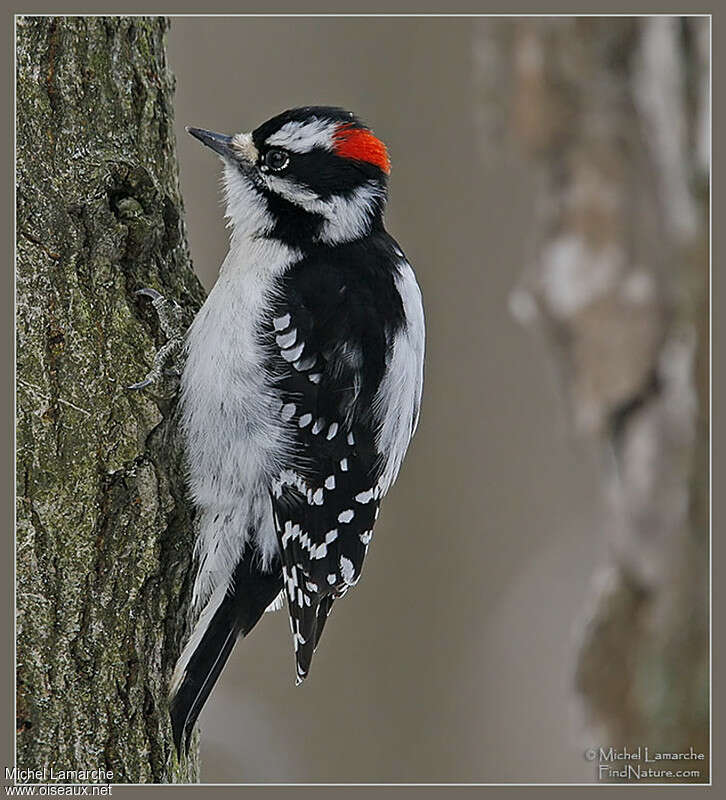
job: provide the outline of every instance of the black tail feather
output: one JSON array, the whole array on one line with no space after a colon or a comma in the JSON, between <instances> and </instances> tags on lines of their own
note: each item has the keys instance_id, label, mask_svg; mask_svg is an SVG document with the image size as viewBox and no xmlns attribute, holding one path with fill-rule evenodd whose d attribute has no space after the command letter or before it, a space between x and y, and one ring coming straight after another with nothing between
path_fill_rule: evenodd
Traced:
<instances>
[{"instance_id":1,"label":"black tail feather","mask_svg":"<svg viewBox=\"0 0 726 800\"><path fill-rule=\"evenodd\" d=\"M296 666L296 682L299 686L309 673L312 659L322 634L323 629L332 608L335 598L331 593L320 597L313 597L310 609L306 608L302 614L298 613L298 618L299 631L304 641L298 643L295 654Z\"/></svg>"},{"instance_id":2,"label":"black tail feather","mask_svg":"<svg viewBox=\"0 0 726 800\"><path fill-rule=\"evenodd\" d=\"M315 642L314 647L317 648L320 639L327 619L331 612L334 600L335 599L333 595L327 595L322 599L317 612L317 620L315 636Z\"/></svg>"},{"instance_id":3,"label":"black tail feather","mask_svg":"<svg viewBox=\"0 0 726 800\"><path fill-rule=\"evenodd\" d=\"M262 573L256 565L252 548L248 548L244 557L238 564L229 587L221 603L209 622L199 643L190 657L180 684L171 701L170 712L173 734L177 752L181 754L182 746L188 752L192 730L204 704L224 667L238 637L247 635L282 589L282 577L279 567L268 573Z\"/></svg>"}]
</instances>

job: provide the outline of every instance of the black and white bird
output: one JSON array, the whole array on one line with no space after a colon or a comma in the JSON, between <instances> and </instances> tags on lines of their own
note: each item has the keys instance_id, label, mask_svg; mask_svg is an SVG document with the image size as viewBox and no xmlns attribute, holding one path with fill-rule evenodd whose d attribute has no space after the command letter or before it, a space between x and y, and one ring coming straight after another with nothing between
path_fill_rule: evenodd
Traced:
<instances>
[{"instance_id":1,"label":"black and white bird","mask_svg":"<svg viewBox=\"0 0 726 800\"><path fill-rule=\"evenodd\" d=\"M194 128L187 131L221 156L231 242L217 281L186 335L186 358L181 384L181 410L190 490L199 515L198 569L193 596L199 619L174 671L171 715L177 749L188 743L192 728L237 639L249 633L264 613L287 602L294 644L297 683L307 676L313 655L335 600L357 583L382 500L396 478L419 417L424 361L424 318L419 287L405 255L383 225L390 162L384 144L354 114L334 107L305 107L283 112L251 132L229 136Z\"/></svg>"}]
</instances>

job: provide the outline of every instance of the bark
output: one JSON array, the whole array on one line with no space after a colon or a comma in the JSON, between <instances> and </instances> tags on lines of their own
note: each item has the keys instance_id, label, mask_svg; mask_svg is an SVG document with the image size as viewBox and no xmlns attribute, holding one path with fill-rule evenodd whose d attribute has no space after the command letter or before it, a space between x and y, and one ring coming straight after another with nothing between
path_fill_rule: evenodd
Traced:
<instances>
[{"instance_id":1,"label":"bark","mask_svg":"<svg viewBox=\"0 0 726 800\"><path fill-rule=\"evenodd\" d=\"M491 22L482 26L477 55L484 153L493 154L504 134L516 139L535 164L539 186L531 263L511 297L512 313L548 339L560 372L574 427L599 442L603 450L603 485L611 507L605 530L611 554L595 578L579 634L573 686L593 745L687 752L690 746L709 756L708 514L708 19L657 18L522 20L513 25ZM700 782L708 779L708 761L684 765L701 770Z\"/></svg>"},{"instance_id":2,"label":"bark","mask_svg":"<svg viewBox=\"0 0 726 800\"><path fill-rule=\"evenodd\" d=\"M24 18L17 21L17 766L23 768L112 770L114 782L195 781L198 771L196 744L180 766L173 751L166 698L169 678L185 632L193 532L173 423L174 395L169 385L139 393L124 388L144 376L162 339L150 304L133 296L136 289L149 285L181 303L187 323L202 301L203 292L192 271L185 237L172 126L173 79L165 59L166 20L159 18Z\"/></svg>"}]
</instances>

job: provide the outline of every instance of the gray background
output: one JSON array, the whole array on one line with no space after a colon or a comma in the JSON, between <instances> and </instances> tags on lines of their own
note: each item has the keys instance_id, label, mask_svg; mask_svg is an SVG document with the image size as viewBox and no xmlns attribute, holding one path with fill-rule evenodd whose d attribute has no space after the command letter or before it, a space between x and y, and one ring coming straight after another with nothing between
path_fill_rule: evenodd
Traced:
<instances>
[{"instance_id":1,"label":"gray background","mask_svg":"<svg viewBox=\"0 0 726 800\"><path fill-rule=\"evenodd\" d=\"M183 132L186 124L228 132L248 130L285 108L313 103L342 105L361 115L387 143L393 164L387 226L412 260L424 293L428 332L425 393L421 424L397 484L385 502L360 584L335 607L306 684L295 688L292 645L285 613L268 614L249 638L238 645L201 717L204 781L402 781L593 780L569 689L576 622L598 559L602 501L597 490L598 456L569 432L556 376L542 343L515 322L508 310L509 296L529 258L534 182L527 163L514 158L484 163L476 132L477 98L473 56L479 23L471 19L323 19L175 18L169 38L169 58L177 77L176 124L190 244L197 273L209 289L228 245L219 196L219 162Z\"/></svg>"}]
</instances>

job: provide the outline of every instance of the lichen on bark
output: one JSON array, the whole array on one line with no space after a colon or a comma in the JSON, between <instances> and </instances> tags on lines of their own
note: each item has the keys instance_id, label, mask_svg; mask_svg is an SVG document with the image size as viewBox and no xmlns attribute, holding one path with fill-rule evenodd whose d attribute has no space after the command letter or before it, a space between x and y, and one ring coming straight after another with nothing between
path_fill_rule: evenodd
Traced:
<instances>
[{"instance_id":1,"label":"lichen on bark","mask_svg":"<svg viewBox=\"0 0 726 800\"><path fill-rule=\"evenodd\" d=\"M179 302L188 323L204 297L191 268L184 227L172 123L173 78L164 57L167 21L161 18L23 17L17 18L17 264L17 767L112 770L114 782L167 782L196 780L198 768L196 749L179 765L173 750L166 698L169 677L185 631L193 537L190 507L184 493L182 463L175 433L173 391L164 386L140 393L125 388L145 375L160 341L154 314L133 292L148 285Z\"/></svg>"}]
</instances>

